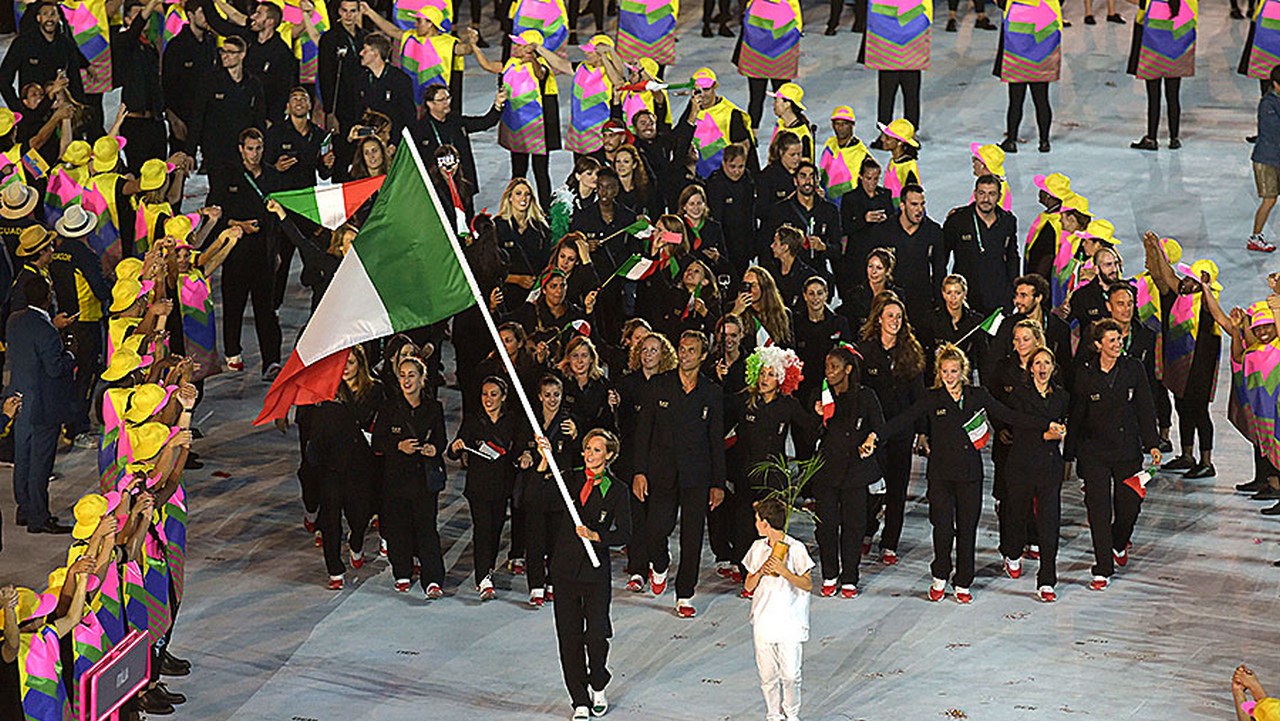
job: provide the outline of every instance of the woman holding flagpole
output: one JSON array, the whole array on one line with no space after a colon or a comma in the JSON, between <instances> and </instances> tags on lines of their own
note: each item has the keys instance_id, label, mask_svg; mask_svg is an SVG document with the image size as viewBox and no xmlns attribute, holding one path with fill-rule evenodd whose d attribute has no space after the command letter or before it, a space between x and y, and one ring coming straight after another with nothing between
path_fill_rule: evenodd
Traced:
<instances>
[{"instance_id":1,"label":"woman holding flagpole","mask_svg":"<svg viewBox=\"0 0 1280 721\"><path fill-rule=\"evenodd\" d=\"M930 521L933 527L934 558L931 566L932 580L927 599L936 603L944 598L948 578L952 581L956 602L969 605L973 599L971 588L975 573L975 547L978 523L981 511L984 473L981 449L989 443L992 432L987 415L1013 426L1042 431L1046 439L1064 437L1064 425L1014 411L997 401L983 388L970 385L969 359L956 346L945 345L937 355L934 386L909 409L886 423L882 435L889 437L922 421L929 440L924 443L929 453L927 472ZM872 432L860 448L861 454L873 451L880 434ZM953 550L955 554L955 576L951 578Z\"/></svg>"}]
</instances>

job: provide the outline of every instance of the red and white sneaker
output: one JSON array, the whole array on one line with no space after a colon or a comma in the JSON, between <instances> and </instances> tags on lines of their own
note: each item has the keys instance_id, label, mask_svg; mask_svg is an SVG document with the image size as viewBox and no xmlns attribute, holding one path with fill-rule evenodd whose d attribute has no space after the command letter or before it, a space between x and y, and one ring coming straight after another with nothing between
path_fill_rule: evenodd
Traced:
<instances>
[{"instance_id":1,"label":"red and white sneaker","mask_svg":"<svg viewBox=\"0 0 1280 721\"><path fill-rule=\"evenodd\" d=\"M425 597L429 600L437 600L443 597L443 591L441 587L438 583L430 583L425 592Z\"/></svg>"},{"instance_id":2,"label":"red and white sneaker","mask_svg":"<svg viewBox=\"0 0 1280 721\"><path fill-rule=\"evenodd\" d=\"M882 556L881 560L884 565L889 566L897 565L899 558L895 550L887 549L882 551Z\"/></svg>"},{"instance_id":3,"label":"red and white sneaker","mask_svg":"<svg viewBox=\"0 0 1280 721\"><path fill-rule=\"evenodd\" d=\"M735 569L733 562L721 561L716 563L716 573L719 577L727 580L732 579Z\"/></svg>"},{"instance_id":4,"label":"red and white sneaker","mask_svg":"<svg viewBox=\"0 0 1280 721\"><path fill-rule=\"evenodd\" d=\"M1107 577L1099 576L1094 576L1093 580L1090 582L1089 586L1090 590L1099 591L1105 591L1109 585L1109 580Z\"/></svg>"},{"instance_id":5,"label":"red and white sneaker","mask_svg":"<svg viewBox=\"0 0 1280 721\"><path fill-rule=\"evenodd\" d=\"M509 565L510 570L513 575L524 575L526 568L525 559L521 558L514 558L510 560Z\"/></svg>"},{"instance_id":6,"label":"red and white sneaker","mask_svg":"<svg viewBox=\"0 0 1280 721\"><path fill-rule=\"evenodd\" d=\"M316 514L309 513L304 511L303 520L304 529L309 533L315 534L316 530Z\"/></svg>"},{"instance_id":7,"label":"red and white sneaker","mask_svg":"<svg viewBox=\"0 0 1280 721\"><path fill-rule=\"evenodd\" d=\"M1038 545L1029 545L1024 554L1029 560L1040 560L1040 549Z\"/></svg>"},{"instance_id":8,"label":"red and white sneaker","mask_svg":"<svg viewBox=\"0 0 1280 721\"><path fill-rule=\"evenodd\" d=\"M969 589L956 587L955 592L955 600L960 604L964 605L971 604L973 600L973 597Z\"/></svg>"},{"instance_id":9,"label":"red and white sneaker","mask_svg":"<svg viewBox=\"0 0 1280 721\"><path fill-rule=\"evenodd\" d=\"M650 570L650 585L653 595L658 596L663 594L667 585L667 572L660 573Z\"/></svg>"},{"instance_id":10,"label":"red and white sneaker","mask_svg":"<svg viewBox=\"0 0 1280 721\"><path fill-rule=\"evenodd\" d=\"M314 532L313 542L315 547L322 547L323 545L322 533L318 530Z\"/></svg>"},{"instance_id":11,"label":"red and white sneaker","mask_svg":"<svg viewBox=\"0 0 1280 721\"><path fill-rule=\"evenodd\" d=\"M490 576L485 576L480 582L477 588L481 601L488 601L496 598L496 593Z\"/></svg>"},{"instance_id":12,"label":"red and white sneaker","mask_svg":"<svg viewBox=\"0 0 1280 721\"><path fill-rule=\"evenodd\" d=\"M841 586L840 591L842 598L847 599L853 599L858 596L859 592L856 586L851 584L845 584Z\"/></svg>"},{"instance_id":13,"label":"red and white sneaker","mask_svg":"<svg viewBox=\"0 0 1280 721\"><path fill-rule=\"evenodd\" d=\"M244 370L245 366L241 355L236 355L234 356L229 356L225 357L225 364L230 371L238 372Z\"/></svg>"},{"instance_id":14,"label":"red and white sneaker","mask_svg":"<svg viewBox=\"0 0 1280 721\"><path fill-rule=\"evenodd\" d=\"M544 589L539 588L537 589L532 589L530 593L529 602L528 600L530 606L541 608L545 602L545 593Z\"/></svg>"},{"instance_id":15,"label":"red and white sneaker","mask_svg":"<svg viewBox=\"0 0 1280 721\"><path fill-rule=\"evenodd\" d=\"M871 551L872 545L872 539L869 537L865 537L863 541L861 550L863 556L869 556Z\"/></svg>"},{"instance_id":16,"label":"red and white sneaker","mask_svg":"<svg viewBox=\"0 0 1280 721\"><path fill-rule=\"evenodd\" d=\"M743 573L735 567L732 571L730 576L730 580L734 583L739 584L743 583L744 579Z\"/></svg>"},{"instance_id":17,"label":"red and white sneaker","mask_svg":"<svg viewBox=\"0 0 1280 721\"><path fill-rule=\"evenodd\" d=\"M380 557L385 558L387 557L387 543L385 539L380 539L379 548L378 552Z\"/></svg>"},{"instance_id":18,"label":"red and white sneaker","mask_svg":"<svg viewBox=\"0 0 1280 721\"><path fill-rule=\"evenodd\" d=\"M829 580L824 579L821 586L820 593L822 597L833 597L836 593L838 589L838 580L833 579Z\"/></svg>"},{"instance_id":19,"label":"red and white sneaker","mask_svg":"<svg viewBox=\"0 0 1280 721\"><path fill-rule=\"evenodd\" d=\"M633 593L639 593L643 591L645 583L643 578L644 577L638 574L633 574L630 577L626 585L626 590Z\"/></svg>"},{"instance_id":20,"label":"red and white sneaker","mask_svg":"<svg viewBox=\"0 0 1280 721\"><path fill-rule=\"evenodd\" d=\"M545 597L546 602L550 603L554 601L554 590L552 585L548 584L546 588Z\"/></svg>"},{"instance_id":21,"label":"red and white sneaker","mask_svg":"<svg viewBox=\"0 0 1280 721\"><path fill-rule=\"evenodd\" d=\"M1012 559L1004 558L1004 569L1007 575L1012 579L1019 579L1022 573L1021 564L1021 559Z\"/></svg>"},{"instance_id":22,"label":"red and white sneaker","mask_svg":"<svg viewBox=\"0 0 1280 721\"><path fill-rule=\"evenodd\" d=\"M1038 596L1041 601L1047 603L1053 603L1058 599L1052 586L1041 586L1038 590Z\"/></svg>"},{"instance_id":23,"label":"red and white sneaker","mask_svg":"<svg viewBox=\"0 0 1280 721\"><path fill-rule=\"evenodd\" d=\"M394 585L395 590L400 593L406 593L410 590L411 584L411 579L396 579Z\"/></svg>"},{"instance_id":24,"label":"red and white sneaker","mask_svg":"<svg viewBox=\"0 0 1280 721\"><path fill-rule=\"evenodd\" d=\"M1270 253L1276 250L1275 246L1264 239L1263 235L1254 235L1249 238L1247 246L1247 250L1252 251Z\"/></svg>"},{"instance_id":25,"label":"red and white sneaker","mask_svg":"<svg viewBox=\"0 0 1280 721\"><path fill-rule=\"evenodd\" d=\"M357 552L353 549L349 549L349 554L351 565L354 569L359 569L363 567L364 563L364 559L361 553Z\"/></svg>"},{"instance_id":26,"label":"red and white sneaker","mask_svg":"<svg viewBox=\"0 0 1280 721\"><path fill-rule=\"evenodd\" d=\"M940 602L945 596L945 588L946 584L945 580L938 579L934 578L928 592L928 600L932 602Z\"/></svg>"},{"instance_id":27,"label":"red and white sneaker","mask_svg":"<svg viewBox=\"0 0 1280 721\"><path fill-rule=\"evenodd\" d=\"M687 619L696 617L696 609L689 599L678 599L676 604L675 611L678 617Z\"/></svg>"},{"instance_id":28,"label":"red and white sneaker","mask_svg":"<svg viewBox=\"0 0 1280 721\"><path fill-rule=\"evenodd\" d=\"M338 591L343 589L344 578L341 574L336 576L330 576L327 587L330 590Z\"/></svg>"},{"instance_id":29,"label":"red and white sneaker","mask_svg":"<svg viewBox=\"0 0 1280 721\"><path fill-rule=\"evenodd\" d=\"M744 588L738 593L739 598L751 600L753 597L753 591L749 591Z\"/></svg>"},{"instance_id":30,"label":"red and white sneaker","mask_svg":"<svg viewBox=\"0 0 1280 721\"><path fill-rule=\"evenodd\" d=\"M1115 564L1122 567L1127 565L1129 559L1127 550L1117 551L1112 550Z\"/></svg>"}]
</instances>

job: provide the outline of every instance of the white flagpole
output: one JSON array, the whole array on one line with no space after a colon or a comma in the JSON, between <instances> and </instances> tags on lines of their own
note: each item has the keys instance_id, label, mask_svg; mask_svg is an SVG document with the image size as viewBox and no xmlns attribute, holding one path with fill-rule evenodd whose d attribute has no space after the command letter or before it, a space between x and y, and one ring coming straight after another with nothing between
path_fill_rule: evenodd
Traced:
<instances>
[{"instance_id":1,"label":"white flagpole","mask_svg":"<svg viewBox=\"0 0 1280 721\"><path fill-rule=\"evenodd\" d=\"M515 392L536 438L541 439L545 437L525 391L509 356L506 352L496 325L450 222L442 222L454 251L493 340L498 355L502 360L512 388ZM411 153L424 184L440 217L453 218L452 214L446 215L412 137L406 127L402 132L402 143L399 149L403 153L406 149ZM546 458L560 493L575 527L584 525L563 479L561 471L553 455L549 453ZM580 538L593 567L600 567L600 561L591 542L585 538Z\"/></svg>"}]
</instances>

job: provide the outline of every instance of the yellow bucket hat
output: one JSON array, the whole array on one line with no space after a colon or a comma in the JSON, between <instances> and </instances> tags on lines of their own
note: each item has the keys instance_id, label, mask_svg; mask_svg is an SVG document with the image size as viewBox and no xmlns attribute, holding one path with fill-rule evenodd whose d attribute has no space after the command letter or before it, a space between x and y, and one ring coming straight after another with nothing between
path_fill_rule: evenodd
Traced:
<instances>
[{"instance_id":1,"label":"yellow bucket hat","mask_svg":"<svg viewBox=\"0 0 1280 721\"><path fill-rule=\"evenodd\" d=\"M658 79L658 74L660 70L658 63L650 57L642 57L639 61L639 66L643 72L653 79Z\"/></svg>"},{"instance_id":2,"label":"yellow bucket hat","mask_svg":"<svg viewBox=\"0 0 1280 721\"><path fill-rule=\"evenodd\" d=\"M841 120L856 124L856 117L854 111L851 106L845 105L841 105L833 109L830 119L831 121Z\"/></svg>"},{"instance_id":3,"label":"yellow bucket hat","mask_svg":"<svg viewBox=\"0 0 1280 721\"><path fill-rule=\"evenodd\" d=\"M776 92L766 93L771 97L781 97L793 103L801 111L807 110L803 103L804 91L802 87L796 83L792 82L787 82L780 86Z\"/></svg>"},{"instance_id":4,"label":"yellow bucket hat","mask_svg":"<svg viewBox=\"0 0 1280 721\"><path fill-rule=\"evenodd\" d=\"M1190 265L1191 276L1199 282L1202 272L1207 272L1209 276L1209 286L1216 292L1221 292L1222 286L1218 283L1219 271L1219 267L1214 261L1207 259L1200 259Z\"/></svg>"},{"instance_id":5,"label":"yellow bucket hat","mask_svg":"<svg viewBox=\"0 0 1280 721\"><path fill-rule=\"evenodd\" d=\"M169 172L172 168L165 161L158 159L149 159L143 163L140 172L139 185L141 190L146 191L154 190L163 186Z\"/></svg>"},{"instance_id":6,"label":"yellow bucket hat","mask_svg":"<svg viewBox=\"0 0 1280 721\"><path fill-rule=\"evenodd\" d=\"M166 388L154 383L147 383L135 388L129 402L129 408L125 411L124 419L130 423L142 423L154 415L166 405L172 395L174 388Z\"/></svg>"},{"instance_id":7,"label":"yellow bucket hat","mask_svg":"<svg viewBox=\"0 0 1280 721\"><path fill-rule=\"evenodd\" d=\"M88 539L96 528L101 519L108 512L108 504L104 497L96 493L90 493L79 499L73 507L73 515L77 519L72 531L72 537L78 540Z\"/></svg>"},{"instance_id":8,"label":"yellow bucket hat","mask_svg":"<svg viewBox=\"0 0 1280 721\"><path fill-rule=\"evenodd\" d=\"M440 7L429 5L425 5L417 10L417 16L426 20L432 24L439 30L443 31L445 22L444 14Z\"/></svg>"},{"instance_id":9,"label":"yellow bucket hat","mask_svg":"<svg viewBox=\"0 0 1280 721\"><path fill-rule=\"evenodd\" d=\"M127 347L116 348L112 354L107 368L101 375L102 379L109 382L117 381L141 367L141 358L137 351Z\"/></svg>"},{"instance_id":10,"label":"yellow bucket hat","mask_svg":"<svg viewBox=\"0 0 1280 721\"><path fill-rule=\"evenodd\" d=\"M156 456L176 431L163 423L155 422L148 422L137 426L128 428L127 432L133 459L137 462L150 460Z\"/></svg>"},{"instance_id":11,"label":"yellow bucket hat","mask_svg":"<svg viewBox=\"0 0 1280 721\"><path fill-rule=\"evenodd\" d=\"M919 147L919 143L915 138L916 129L912 123L904 118L899 118L886 125L882 123L877 124L880 131L890 137L905 143L913 147Z\"/></svg>"},{"instance_id":12,"label":"yellow bucket hat","mask_svg":"<svg viewBox=\"0 0 1280 721\"><path fill-rule=\"evenodd\" d=\"M1085 197L1076 193L1072 193L1062 199L1062 212L1073 210L1086 215L1090 215L1089 200Z\"/></svg>"},{"instance_id":13,"label":"yellow bucket hat","mask_svg":"<svg viewBox=\"0 0 1280 721\"><path fill-rule=\"evenodd\" d=\"M105 135L96 140L93 146L93 155L91 169L94 173L106 173L114 170L119 163L120 151L125 147L127 140L122 137Z\"/></svg>"},{"instance_id":14,"label":"yellow bucket hat","mask_svg":"<svg viewBox=\"0 0 1280 721\"><path fill-rule=\"evenodd\" d=\"M710 67L703 67L693 73L692 78L697 88L702 89L710 88L718 83L718 79L716 74Z\"/></svg>"},{"instance_id":15,"label":"yellow bucket hat","mask_svg":"<svg viewBox=\"0 0 1280 721\"><path fill-rule=\"evenodd\" d=\"M1070 179L1066 175L1059 173L1054 173L1046 175L1038 175L1034 176L1033 181L1037 188L1048 193L1059 200L1063 200L1072 194Z\"/></svg>"},{"instance_id":16,"label":"yellow bucket hat","mask_svg":"<svg viewBox=\"0 0 1280 721\"><path fill-rule=\"evenodd\" d=\"M1183 250L1179 242L1172 238L1162 238L1161 243L1169 263L1174 266L1179 263L1183 255Z\"/></svg>"},{"instance_id":17,"label":"yellow bucket hat","mask_svg":"<svg viewBox=\"0 0 1280 721\"><path fill-rule=\"evenodd\" d=\"M80 140L75 140L70 143L61 158L62 162L71 167L82 167L89 163L92 153L92 149L88 142Z\"/></svg>"},{"instance_id":18,"label":"yellow bucket hat","mask_svg":"<svg viewBox=\"0 0 1280 721\"><path fill-rule=\"evenodd\" d=\"M51 614L57 607L57 597L50 594L40 594L28 588L18 588L18 606L15 612L20 623Z\"/></svg>"},{"instance_id":19,"label":"yellow bucket hat","mask_svg":"<svg viewBox=\"0 0 1280 721\"><path fill-rule=\"evenodd\" d=\"M191 219L185 215L179 215L167 219L164 225L164 232L165 236L173 238L180 242L185 242L189 237L193 229L193 225Z\"/></svg>"},{"instance_id":20,"label":"yellow bucket hat","mask_svg":"<svg viewBox=\"0 0 1280 721\"><path fill-rule=\"evenodd\" d=\"M1004 164L1006 157L1005 151L995 144L982 144L975 142L970 147L972 155L983 162L989 173L1003 178L1005 174Z\"/></svg>"},{"instance_id":21,"label":"yellow bucket hat","mask_svg":"<svg viewBox=\"0 0 1280 721\"><path fill-rule=\"evenodd\" d=\"M143 262L141 259L129 257L121 260L116 265L115 270L117 282L127 279L139 280L143 267Z\"/></svg>"},{"instance_id":22,"label":"yellow bucket hat","mask_svg":"<svg viewBox=\"0 0 1280 721\"><path fill-rule=\"evenodd\" d=\"M509 35L514 45L531 45L542 46L544 39L542 33L535 29L529 29L522 32L518 35Z\"/></svg>"},{"instance_id":23,"label":"yellow bucket hat","mask_svg":"<svg viewBox=\"0 0 1280 721\"><path fill-rule=\"evenodd\" d=\"M7 108L0 108L0 136L7 135L23 117L20 113L16 113Z\"/></svg>"},{"instance_id":24,"label":"yellow bucket hat","mask_svg":"<svg viewBox=\"0 0 1280 721\"><path fill-rule=\"evenodd\" d=\"M1119 243L1114 236L1114 225L1109 221L1102 218L1095 218L1090 222L1086 228L1078 233L1079 237L1095 239L1109 246L1119 245Z\"/></svg>"}]
</instances>

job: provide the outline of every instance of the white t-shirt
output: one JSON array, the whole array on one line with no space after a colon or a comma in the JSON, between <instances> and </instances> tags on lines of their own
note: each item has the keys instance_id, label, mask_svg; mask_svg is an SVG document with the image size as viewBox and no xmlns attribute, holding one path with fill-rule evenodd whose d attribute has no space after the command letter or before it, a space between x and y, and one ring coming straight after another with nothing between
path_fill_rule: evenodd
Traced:
<instances>
[{"instance_id":1,"label":"white t-shirt","mask_svg":"<svg viewBox=\"0 0 1280 721\"><path fill-rule=\"evenodd\" d=\"M808 641L810 592L800 589L782 577L764 575L753 593L750 615L756 641L767 643L788 643ZM798 575L808 574L815 565L804 544L789 536L784 536L784 541L789 546L786 562L787 569ZM768 539L759 538L751 546L743 562L748 573L755 573L766 563L772 551Z\"/></svg>"}]
</instances>

